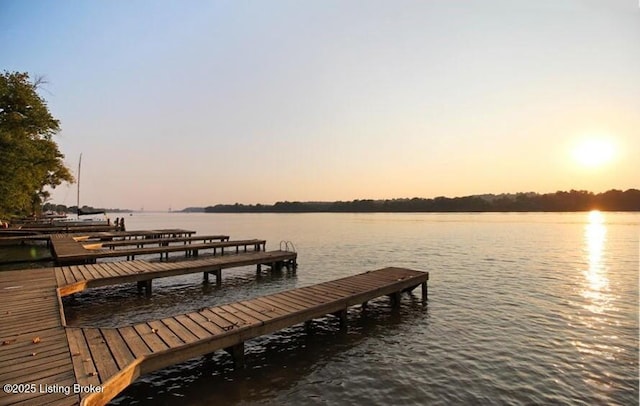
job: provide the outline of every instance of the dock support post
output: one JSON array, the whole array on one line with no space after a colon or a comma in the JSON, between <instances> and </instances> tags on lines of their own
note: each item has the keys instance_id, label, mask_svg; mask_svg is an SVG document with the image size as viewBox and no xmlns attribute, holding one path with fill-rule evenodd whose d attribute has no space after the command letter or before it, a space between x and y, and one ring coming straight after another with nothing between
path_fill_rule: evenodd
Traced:
<instances>
[{"instance_id":1,"label":"dock support post","mask_svg":"<svg viewBox=\"0 0 640 406\"><path fill-rule=\"evenodd\" d=\"M203 283L209 283L209 273L210 272L207 271L203 272Z\"/></svg>"},{"instance_id":2,"label":"dock support post","mask_svg":"<svg viewBox=\"0 0 640 406\"><path fill-rule=\"evenodd\" d=\"M427 300L428 299L428 295L427 282L423 282L421 285L422 289L422 301L424 304Z\"/></svg>"},{"instance_id":3,"label":"dock support post","mask_svg":"<svg viewBox=\"0 0 640 406\"><path fill-rule=\"evenodd\" d=\"M362 307L361 307L363 311L368 309L368 301L366 301L362 303Z\"/></svg>"},{"instance_id":4,"label":"dock support post","mask_svg":"<svg viewBox=\"0 0 640 406\"><path fill-rule=\"evenodd\" d=\"M260 275L261 271L261 264L257 264L256 267L256 274L259 275Z\"/></svg>"},{"instance_id":5,"label":"dock support post","mask_svg":"<svg viewBox=\"0 0 640 406\"><path fill-rule=\"evenodd\" d=\"M347 328L347 310L345 309L339 311L333 314L339 318L340 329L342 330L346 330Z\"/></svg>"},{"instance_id":6,"label":"dock support post","mask_svg":"<svg viewBox=\"0 0 640 406\"><path fill-rule=\"evenodd\" d=\"M148 279L150 280L142 281L138 281L137 283L137 287L138 293L141 293L143 289L144 288L146 296L151 296L152 292L152 279Z\"/></svg>"},{"instance_id":7,"label":"dock support post","mask_svg":"<svg viewBox=\"0 0 640 406\"><path fill-rule=\"evenodd\" d=\"M304 322L305 333L310 334L312 331L313 324L313 320L308 320Z\"/></svg>"},{"instance_id":8,"label":"dock support post","mask_svg":"<svg viewBox=\"0 0 640 406\"><path fill-rule=\"evenodd\" d=\"M221 285L222 278L222 274L221 269L217 269L215 270L216 280L216 285L219 286Z\"/></svg>"},{"instance_id":9,"label":"dock support post","mask_svg":"<svg viewBox=\"0 0 640 406\"><path fill-rule=\"evenodd\" d=\"M389 295L389 296L391 300L392 307L397 308L400 306L401 296L401 292L395 292Z\"/></svg>"},{"instance_id":10,"label":"dock support post","mask_svg":"<svg viewBox=\"0 0 640 406\"><path fill-rule=\"evenodd\" d=\"M225 351L229 353L232 357L234 364L235 368L244 368L244 341L238 344L230 347L225 348Z\"/></svg>"}]
</instances>

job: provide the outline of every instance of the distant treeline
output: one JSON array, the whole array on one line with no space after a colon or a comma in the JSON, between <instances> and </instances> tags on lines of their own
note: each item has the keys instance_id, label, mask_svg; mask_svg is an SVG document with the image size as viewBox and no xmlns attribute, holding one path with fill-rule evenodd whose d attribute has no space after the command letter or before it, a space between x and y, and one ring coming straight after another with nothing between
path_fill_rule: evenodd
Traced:
<instances>
[{"instance_id":1,"label":"distant treeline","mask_svg":"<svg viewBox=\"0 0 640 406\"><path fill-rule=\"evenodd\" d=\"M253 205L236 204L228 205L221 204L204 208L204 212L215 213L295 213L318 212L554 212L587 211L595 209L606 211L640 211L640 189L630 189L625 191L613 190L597 194L591 192L572 190L568 192L562 191L547 194L525 193L494 195L480 195L450 198L447 197L380 200L361 200L329 202L278 202L272 205L257 204ZM200 211L195 208L190 208L185 211Z\"/></svg>"},{"instance_id":2,"label":"distant treeline","mask_svg":"<svg viewBox=\"0 0 640 406\"><path fill-rule=\"evenodd\" d=\"M68 207L65 205L49 203L45 203L42 207L42 212L69 213L77 213L78 209L76 205ZM89 211L98 211L100 210L111 213L127 213L132 212L132 210L126 209L95 208L94 207L83 205L80 210Z\"/></svg>"}]
</instances>

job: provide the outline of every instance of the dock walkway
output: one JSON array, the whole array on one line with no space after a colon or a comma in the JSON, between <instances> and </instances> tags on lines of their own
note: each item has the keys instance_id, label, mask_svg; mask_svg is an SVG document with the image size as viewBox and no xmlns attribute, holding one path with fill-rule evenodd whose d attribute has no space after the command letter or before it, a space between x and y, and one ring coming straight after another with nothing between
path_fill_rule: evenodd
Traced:
<instances>
[{"instance_id":1,"label":"dock walkway","mask_svg":"<svg viewBox=\"0 0 640 406\"><path fill-rule=\"evenodd\" d=\"M62 297L91 288L137 282L139 288L144 287L147 294L151 294L151 284L153 279L202 272L204 279L208 281L208 274L215 274L217 284L221 284L221 271L225 269L253 265L269 265L272 269L287 265L295 268L297 256L296 252L286 251L259 251L233 255L211 257L194 260L174 262L150 262L142 260L113 262L108 262L86 265L60 266L55 268L54 273Z\"/></svg>"},{"instance_id":2,"label":"dock walkway","mask_svg":"<svg viewBox=\"0 0 640 406\"><path fill-rule=\"evenodd\" d=\"M42 393L39 385L33 393L0 393L0 404L44 404L69 405L81 402L85 405L103 405L143 374L222 349L231 353L236 364L241 364L244 356L244 341L331 314L338 316L341 324L345 326L348 308L385 295L390 296L395 304L399 303L400 294L421 285L423 302L427 296L428 273L401 268L386 268L336 280L171 317L115 328L65 327L61 302L55 290L56 282L53 269L0 272L0 284L3 310L17 313L0 325L0 338L3 344L0 349L0 379L7 383L57 384L63 387L77 385L85 390L98 388L98 392L66 395L62 393ZM37 308L35 319L30 313Z\"/></svg>"},{"instance_id":3,"label":"dock walkway","mask_svg":"<svg viewBox=\"0 0 640 406\"><path fill-rule=\"evenodd\" d=\"M46 393L46 388L55 386L70 387L77 381L66 331L62 306L56 290L57 286L53 268L0 272L0 312L2 319L0 326L0 382L4 385L11 385L8 392L6 386L0 393L0 405L51 405L60 406L75 405L80 402L79 394Z\"/></svg>"},{"instance_id":4,"label":"dock walkway","mask_svg":"<svg viewBox=\"0 0 640 406\"><path fill-rule=\"evenodd\" d=\"M226 235L199 235L201 236L180 237L144 239L135 239L101 242L97 243L103 248L116 249L116 247L134 246L137 248L141 248L147 245L153 245L158 244L159 246L163 246L175 243L191 244L197 241L205 243L217 241L229 241L230 236Z\"/></svg>"},{"instance_id":5,"label":"dock walkway","mask_svg":"<svg viewBox=\"0 0 640 406\"><path fill-rule=\"evenodd\" d=\"M177 229L159 229L157 230L140 230L122 231L100 232L86 233L82 234L86 239L93 240L95 239L104 241L121 240L150 239L164 238L187 237L197 233L193 230ZM80 233L76 233L76 236L80 236Z\"/></svg>"},{"instance_id":6,"label":"dock walkway","mask_svg":"<svg viewBox=\"0 0 640 406\"><path fill-rule=\"evenodd\" d=\"M241 246L246 253L249 247L253 247L254 251L264 250L266 246L266 240L253 239L249 240L224 241L193 244L171 245L161 245L153 247L129 248L108 250L92 249L87 249L84 244L69 236L62 234L52 236L51 243L54 256L57 265L86 264L94 264L98 259L105 258L126 257L127 260L134 260L135 256L155 254L160 254L160 260L164 258L168 259L169 253L176 252L185 252L186 256L197 256L200 251L211 249L216 256L218 248L221 255L224 255L224 249L233 247L238 254Z\"/></svg>"}]
</instances>

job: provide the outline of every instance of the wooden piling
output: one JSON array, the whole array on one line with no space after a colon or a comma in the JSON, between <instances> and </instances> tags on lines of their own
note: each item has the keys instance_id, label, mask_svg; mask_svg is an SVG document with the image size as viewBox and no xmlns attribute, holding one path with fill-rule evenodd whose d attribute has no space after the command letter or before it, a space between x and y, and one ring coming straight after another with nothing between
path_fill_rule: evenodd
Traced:
<instances>
[{"instance_id":1,"label":"wooden piling","mask_svg":"<svg viewBox=\"0 0 640 406\"><path fill-rule=\"evenodd\" d=\"M244 343L245 342L241 342L237 344L230 347L225 348L225 351L229 353L233 360L235 368L243 368L245 364Z\"/></svg>"}]
</instances>

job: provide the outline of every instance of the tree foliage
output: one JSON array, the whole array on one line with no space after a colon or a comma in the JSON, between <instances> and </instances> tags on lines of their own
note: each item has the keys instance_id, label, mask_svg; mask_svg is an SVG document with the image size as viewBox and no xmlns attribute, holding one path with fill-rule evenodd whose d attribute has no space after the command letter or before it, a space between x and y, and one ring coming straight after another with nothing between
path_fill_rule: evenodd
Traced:
<instances>
[{"instance_id":1,"label":"tree foliage","mask_svg":"<svg viewBox=\"0 0 640 406\"><path fill-rule=\"evenodd\" d=\"M29 214L39 211L42 203L49 196L46 187L54 188L64 182L73 182L73 176L63 162L64 155L60 151L52 137L60 130L60 122L51 115L45 101L37 92L38 86L45 82L38 78L32 81L27 73L5 72L0 75L0 217Z\"/></svg>"},{"instance_id":2,"label":"tree foliage","mask_svg":"<svg viewBox=\"0 0 640 406\"><path fill-rule=\"evenodd\" d=\"M227 205L221 204L204 208L204 212L230 212L234 213L273 212L299 213L304 212L558 212L587 211L595 209L610 211L640 211L640 189L630 189L623 191L614 189L603 193L595 194L591 192L572 190L568 192L562 191L547 194L525 193L502 195L467 196L450 198L446 197L437 197L433 199L416 198L408 199L376 200L361 200L330 202L278 202L273 205L245 205L241 204Z\"/></svg>"}]
</instances>

